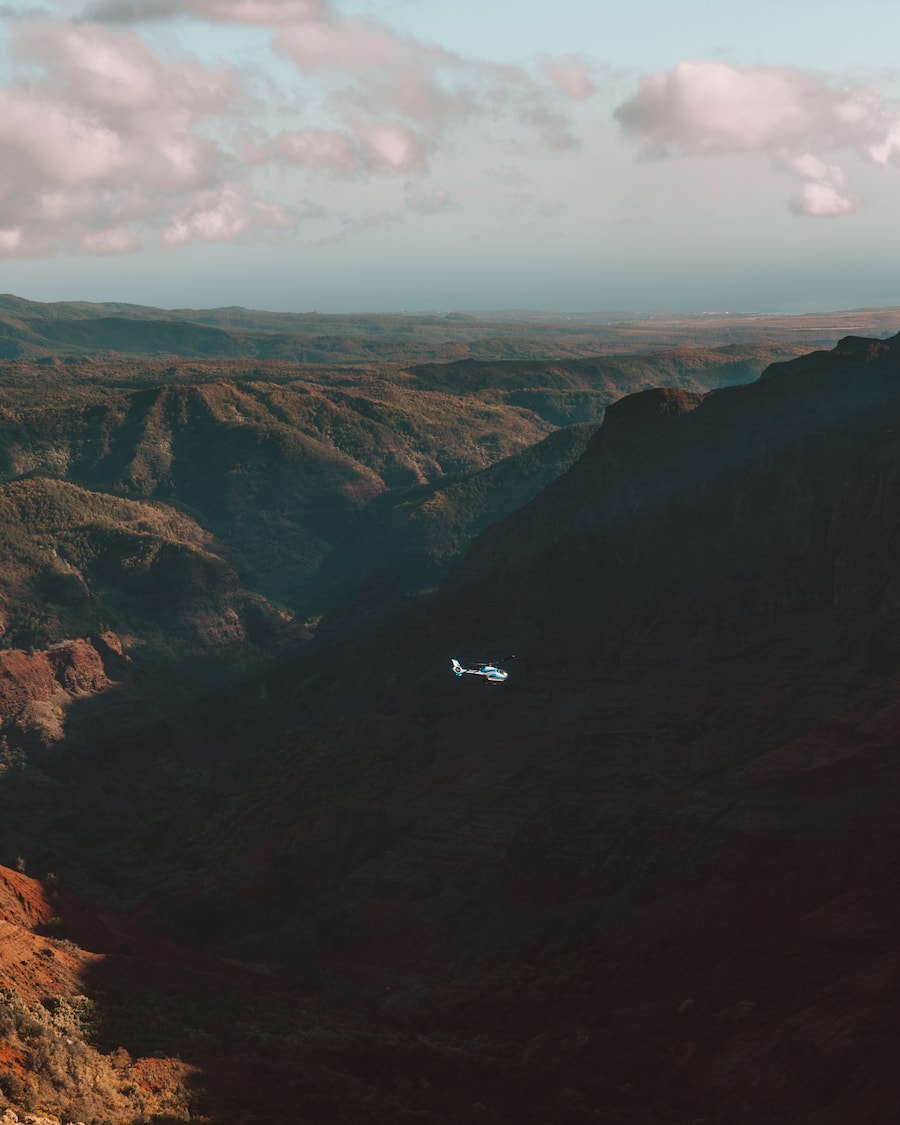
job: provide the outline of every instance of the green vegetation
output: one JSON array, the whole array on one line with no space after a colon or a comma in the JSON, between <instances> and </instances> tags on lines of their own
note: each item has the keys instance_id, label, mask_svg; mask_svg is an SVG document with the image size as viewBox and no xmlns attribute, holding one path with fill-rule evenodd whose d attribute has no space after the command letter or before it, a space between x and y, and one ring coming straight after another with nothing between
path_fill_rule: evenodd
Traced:
<instances>
[{"instance_id":1,"label":"green vegetation","mask_svg":"<svg viewBox=\"0 0 900 1125\"><path fill-rule=\"evenodd\" d=\"M0 1064L0 1108L43 1114L51 1111L69 1121L96 1121L119 1125L128 1125L138 1119L154 1119L189 1120L189 1093L177 1079L164 1089L151 1090L146 1082L136 1081L131 1056L122 1048L105 1055L92 1044L98 1015L96 1002L85 996L48 998L41 1004L26 1005L14 988L1 988L0 993L0 1042L4 1043ZM49 940L43 954L51 960L60 944Z\"/></svg>"},{"instance_id":2,"label":"green vegetation","mask_svg":"<svg viewBox=\"0 0 900 1125\"><path fill-rule=\"evenodd\" d=\"M0 599L5 619L5 642L12 647L42 646L69 637L99 630L105 624L124 632L135 630L151 638L173 628L183 633L186 643L196 645L203 635L205 619L222 613L237 583L226 560L214 551L210 536L186 516L165 505L127 500L47 478L33 478L0 485Z\"/></svg>"},{"instance_id":3,"label":"green vegetation","mask_svg":"<svg viewBox=\"0 0 900 1125\"><path fill-rule=\"evenodd\" d=\"M623 394L665 381L694 390L752 379L785 349L771 347L676 350L659 355L516 362L463 360L446 365L299 366L275 361L263 367L249 360L170 362L109 359L55 365L0 363L0 480L15 482L36 474L133 500L161 502L195 520L215 540L206 553L227 556L242 585L305 618L319 614L361 579L361 558L390 571L406 591L431 585L481 528L516 509L574 461L587 430L542 446L539 442L560 427L598 423L606 406ZM17 637L34 644L54 633L37 602L78 601L78 580L62 568L41 578L31 624L22 615ZM74 322L43 313L56 326ZM109 544L115 556L125 545Z\"/></svg>"}]
</instances>

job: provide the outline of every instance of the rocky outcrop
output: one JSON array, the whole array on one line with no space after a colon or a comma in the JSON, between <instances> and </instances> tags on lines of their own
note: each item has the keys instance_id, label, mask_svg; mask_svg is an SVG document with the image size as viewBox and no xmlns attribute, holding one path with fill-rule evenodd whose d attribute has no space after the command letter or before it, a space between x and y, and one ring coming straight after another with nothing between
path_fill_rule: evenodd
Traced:
<instances>
[{"instance_id":1,"label":"rocky outcrop","mask_svg":"<svg viewBox=\"0 0 900 1125\"><path fill-rule=\"evenodd\" d=\"M99 694L111 686L100 651L90 640L79 638L58 643L43 651L8 650L0 652L0 729L11 727L36 733L47 741L56 741L63 737L64 713L74 698ZM121 656L121 644L114 634L106 633L98 643L110 656Z\"/></svg>"},{"instance_id":2,"label":"rocky outcrop","mask_svg":"<svg viewBox=\"0 0 900 1125\"><path fill-rule=\"evenodd\" d=\"M20 872L0 866L0 989L13 988L26 1003L36 1003L48 996L76 996L83 990L84 975L98 957L75 947L71 942L59 941L49 935L53 929L59 931L61 908L56 890Z\"/></svg>"}]
</instances>

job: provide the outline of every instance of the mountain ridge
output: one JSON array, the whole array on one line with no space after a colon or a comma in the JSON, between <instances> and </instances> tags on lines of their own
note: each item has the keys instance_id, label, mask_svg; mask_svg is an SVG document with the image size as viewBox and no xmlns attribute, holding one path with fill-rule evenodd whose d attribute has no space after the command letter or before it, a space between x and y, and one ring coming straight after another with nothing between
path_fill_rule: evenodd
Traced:
<instances>
[{"instance_id":1,"label":"mountain ridge","mask_svg":"<svg viewBox=\"0 0 900 1125\"><path fill-rule=\"evenodd\" d=\"M602 416L458 480L443 471L380 494L366 508L388 527L360 532L365 559L382 566L343 593L259 673L168 715L184 738L171 760L158 760L161 727L43 761L39 829L57 849L63 839L50 790L90 769L127 805L125 822L84 779L69 790L97 834L115 832L115 867L106 856L105 891L142 879L142 920L204 956L266 965L294 1008L330 1014L316 1032L265 997L279 1023L266 1042L211 1024L211 996L191 1001L197 1040L170 1019L146 1031L126 1021L129 1043L179 1045L202 1071L222 1123L277 1116L276 1099L301 1081L297 1113L321 1119L530 1122L653 1121L802 1125L887 1124L900 1097L896 879L900 866L895 814L900 728L900 334L886 340L843 338L832 349L769 366L757 381L736 386L650 388L608 404ZM401 584L389 547L428 510L435 523L397 546L448 543L448 564L429 574L435 591ZM498 658L515 651L508 682L494 687L450 675L449 658ZM250 1105L223 1072L238 1046L241 1082L255 1065L272 1080L268 1101L255 1087ZM114 1028L135 985L121 982L102 999ZM169 396L173 415L206 401L191 392ZM102 848L82 828L82 854L102 866ZM220 414L245 400L231 387L213 399ZM76 487L19 479L18 489ZM167 806L144 818L157 793Z\"/></svg>"},{"instance_id":2,"label":"mountain ridge","mask_svg":"<svg viewBox=\"0 0 900 1125\"><path fill-rule=\"evenodd\" d=\"M0 353L5 358L75 358L79 355L124 353L238 356L311 363L394 361L421 362L476 358L485 360L588 357L608 352L650 351L675 346L715 346L753 343L763 339L785 346L831 345L843 333L881 331L896 318L896 310L863 309L825 315L789 316L751 314L734 316L603 314L580 316L551 315L365 314L276 313L238 308L168 310L118 302L35 302L8 294L0 296Z\"/></svg>"}]
</instances>

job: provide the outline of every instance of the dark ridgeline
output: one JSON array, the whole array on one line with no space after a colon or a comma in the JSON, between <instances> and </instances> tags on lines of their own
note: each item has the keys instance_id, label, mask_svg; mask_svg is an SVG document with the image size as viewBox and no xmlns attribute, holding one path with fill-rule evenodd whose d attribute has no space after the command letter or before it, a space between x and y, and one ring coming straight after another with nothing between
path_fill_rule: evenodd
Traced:
<instances>
[{"instance_id":1,"label":"dark ridgeline","mask_svg":"<svg viewBox=\"0 0 900 1125\"><path fill-rule=\"evenodd\" d=\"M210 961L153 971L155 1027L126 1016L135 982L124 951L92 969L84 989L98 996L99 1048L176 1054L200 1068L210 1114L225 1123L283 1119L287 1097L296 1121L656 1122L836 1125L892 1122L900 1096L897 795L900 790L900 335L884 341L847 337L833 349L771 366L756 383L713 390L649 389L616 402L564 452L550 438L543 447L561 474L549 484L533 467L487 483L475 473L444 487L420 481L412 510L459 521L469 503L488 514L451 543L436 592L419 590L388 545L406 518L398 495L348 542L381 545L367 577L334 600L310 639L266 668L265 692L183 704L180 748L203 781L151 768L146 776L169 804L137 827L116 822L124 880L141 886L142 920L200 956L275 968L277 988L234 978L210 995ZM69 800L90 809L83 769L126 787L152 757L145 734L133 732L70 759L47 759L46 777L71 781ZM495 687L451 676L448 658L495 659L515 651L509 682ZM62 838L45 789L33 807L50 849ZM254 999L239 1030L223 1030L245 986ZM521 488L516 506L483 499L489 489ZM99 861L103 850L85 833L86 856Z\"/></svg>"}]
</instances>

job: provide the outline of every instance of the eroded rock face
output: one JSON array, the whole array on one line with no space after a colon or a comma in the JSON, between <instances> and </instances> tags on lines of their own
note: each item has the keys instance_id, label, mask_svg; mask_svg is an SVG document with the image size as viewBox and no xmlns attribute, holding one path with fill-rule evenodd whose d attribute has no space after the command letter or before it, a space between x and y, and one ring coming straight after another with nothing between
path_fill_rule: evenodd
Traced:
<instances>
[{"instance_id":1,"label":"eroded rock face","mask_svg":"<svg viewBox=\"0 0 900 1125\"><path fill-rule=\"evenodd\" d=\"M0 724L36 733L46 741L56 741L63 737L64 713L74 698L101 693L113 684L107 674L101 654L91 641L81 638L59 642L44 651L7 650L0 653ZM106 633L101 645L110 655L121 654L121 644L113 634Z\"/></svg>"}]
</instances>

